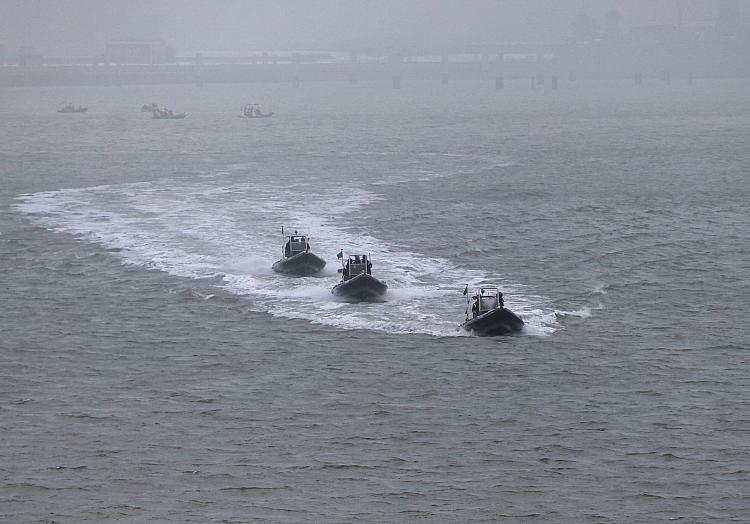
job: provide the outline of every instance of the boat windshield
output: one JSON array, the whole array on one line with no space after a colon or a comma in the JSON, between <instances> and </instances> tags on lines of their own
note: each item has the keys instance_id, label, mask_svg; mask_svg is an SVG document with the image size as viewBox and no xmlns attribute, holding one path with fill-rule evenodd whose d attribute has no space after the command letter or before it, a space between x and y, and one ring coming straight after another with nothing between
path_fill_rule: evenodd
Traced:
<instances>
[{"instance_id":1,"label":"boat windshield","mask_svg":"<svg viewBox=\"0 0 750 524\"><path fill-rule=\"evenodd\" d=\"M349 257L348 264L348 274L350 278L357 275L362 274L367 272L367 259L365 255L353 255Z\"/></svg>"},{"instance_id":2,"label":"boat windshield","mask_svg":"<svg viewBox=\"0 0 750 524\"><path fill-rule=\"evenodd\" d=\"M497 308L499 305L499 292L497 288L480 288L475 296L478 300L478 306L479 312L485 312Z\"/></svg>"},{"instance_id":3,"label":"boat windshield","mask_svg":"<svg viewBox=\"0 0 750 524\"><path fill-rule=\"evenodd\" d=\"M497 308L498 306L498 298L495 294L495 296L480 296L479 301L480 301L479 306L479 310L483 312L486 311Z\"/></svg>"},{"instance_id":4,"label":"boat windshield","mask_svg":"<svg viewBox=\"0 0 750 524\"><path fill-rule=\"evenodd\" d=\"M289 243L290 252L292 255L306 251L307 247L307 240L305 236L291 236Z\"/></svg>"}]
</instances>

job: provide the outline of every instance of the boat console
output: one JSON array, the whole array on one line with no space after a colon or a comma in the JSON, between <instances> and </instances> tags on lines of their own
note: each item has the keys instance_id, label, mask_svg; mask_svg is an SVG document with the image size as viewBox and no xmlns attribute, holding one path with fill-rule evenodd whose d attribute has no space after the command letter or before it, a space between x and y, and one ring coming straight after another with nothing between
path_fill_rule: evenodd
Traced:
<instances>
[{"instance_id":1,"label":"boat console","mask_svg":"<svg viewBox=\"0 0 750 524\"><path fill-rule=\"evenodd\" d=\"M366 255L362 254L363 255L350 255L344 266L342 273L343 280L345 281L355 277L361 274L366 274L371 275L372 264Z\"/></svg>"},{"instance_id":2,"label":"boat console","mask_svg":"<svg viewBox=\"0 0 750 524\"><path fill-rule=\"evenodd\" d=\"M310 247L307 237L304 235L290 235L286 237L286 241L284 245L284 256L288 258L303 252L309 251Z\"/></svg>"},{"instance_id":3,"label":"boat console","mask_svg":"<svg viewBox=\"0 0 750 524\"><path fill-rule=\"evenodd\" d=\"M504 302L498 288L492 287L480 287L471 298L471 303L472 319L489 311L499 307L504 307Z\"/></svg>"}]
</instances>

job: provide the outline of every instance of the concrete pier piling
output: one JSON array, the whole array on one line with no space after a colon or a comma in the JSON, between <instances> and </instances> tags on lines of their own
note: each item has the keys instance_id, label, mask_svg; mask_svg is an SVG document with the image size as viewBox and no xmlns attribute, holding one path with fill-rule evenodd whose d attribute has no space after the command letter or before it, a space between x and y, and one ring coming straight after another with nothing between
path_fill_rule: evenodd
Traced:
<instances>
[{"instance_id":1,"label":"concrete pier piling","mask_svg":"<svg viewBox=\"0 0 750 524\"><path fill-rule=\"evenodd\" d=\"M349 58L349 70L347 74L348 83L353 84L357 83L357 76L356 72L358 60L358 56L355 52L351 52Z\"/></svg>"},{"instance_id":2,"label":"concrete pier piling","mask_svg":"<svg viewBox=\"0 0 750 524\"><path fill-rule=\"evenodd\" d=\"M480 78L485 78L488 76L490 64L489 56L489 52L483 52L480 56L480 68L479 72Z\"/></svg>"},{"instance_id":3,"label":"concrete pier piling","mask_svg":"<svg viewBox=\"0 0 750 524\"><path fill-rule=\"evenodd\" d=\"M204 69L204 55L201 53L196 53L195 60L195 83L196 87L203 87L204 83L203 75Z\"/></svg>"},{"instance_id":4,"label":"concrete pier piling","mask_svg":"<svg viewBox=\"0 0 750 524\"><path fill-rule=\"evenodd\" d=\"M503 90L505 86L504 75L505 77L505 55L503 51L499 51L496 56L494 64L495 84L495 90Z\"/></svg>"}]
</instances>

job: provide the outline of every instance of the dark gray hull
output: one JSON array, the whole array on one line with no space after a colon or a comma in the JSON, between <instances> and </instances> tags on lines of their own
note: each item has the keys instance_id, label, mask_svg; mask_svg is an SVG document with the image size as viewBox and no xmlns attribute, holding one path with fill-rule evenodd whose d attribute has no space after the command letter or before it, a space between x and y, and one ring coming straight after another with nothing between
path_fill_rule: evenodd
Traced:
<instances>
[{"instance_id":1,"label":"dark gray hull","mask_svg":"<svg viewBox=\"0 0 750 524\"><path fill-rule=\"evenodd\" d=\"M382 301L387 289L387 285L379 280L367 274L360 274L346 281L340 283L332 289L332 293L339 298L349 301Z\"/></svg>"},{"instance_id":2,"label":"dark gray hull","mask_svg":"<svg viewBox=\"0 0 750 524\"><path fill-rule=\"evenodd\" d=\"M522 319L506 308L496 308L481 315L465 322L460 327L478 336L498 336L507 335L521 331L524 325Z\"/></svg>"},{"instance_id":3,"label":"dark gray hull","mask_svg":"<svg viewBox=\"0 0 750 524\"><path fill-rule=\"evenodd\" d=\"M309 252L303 252L288 258L284 258L279 260L272 265L272 269L278 273L291 274L301 276L308 276L319 272L327 264L324 260L317 256Z\"/></svg>"}]
</instances>

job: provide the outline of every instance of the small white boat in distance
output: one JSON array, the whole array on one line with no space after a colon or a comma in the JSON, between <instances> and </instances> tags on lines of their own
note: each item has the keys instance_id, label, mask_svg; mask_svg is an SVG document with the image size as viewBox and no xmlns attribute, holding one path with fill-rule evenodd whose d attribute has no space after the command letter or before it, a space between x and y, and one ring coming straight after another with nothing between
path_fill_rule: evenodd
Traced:
<instances>
[{"instance_id":1,"label":"small white boat in distance","mask_svg":"<svg viewBox=\"0 0 750 524\"><path fill-rule=\"evenodd\" d=\"M265 113L261 112L259 104L245 104L241 109L241 113L240 117L247 118L266 118L271 117L275 114L273 112Z\"/></svg>"}]
</instances>

